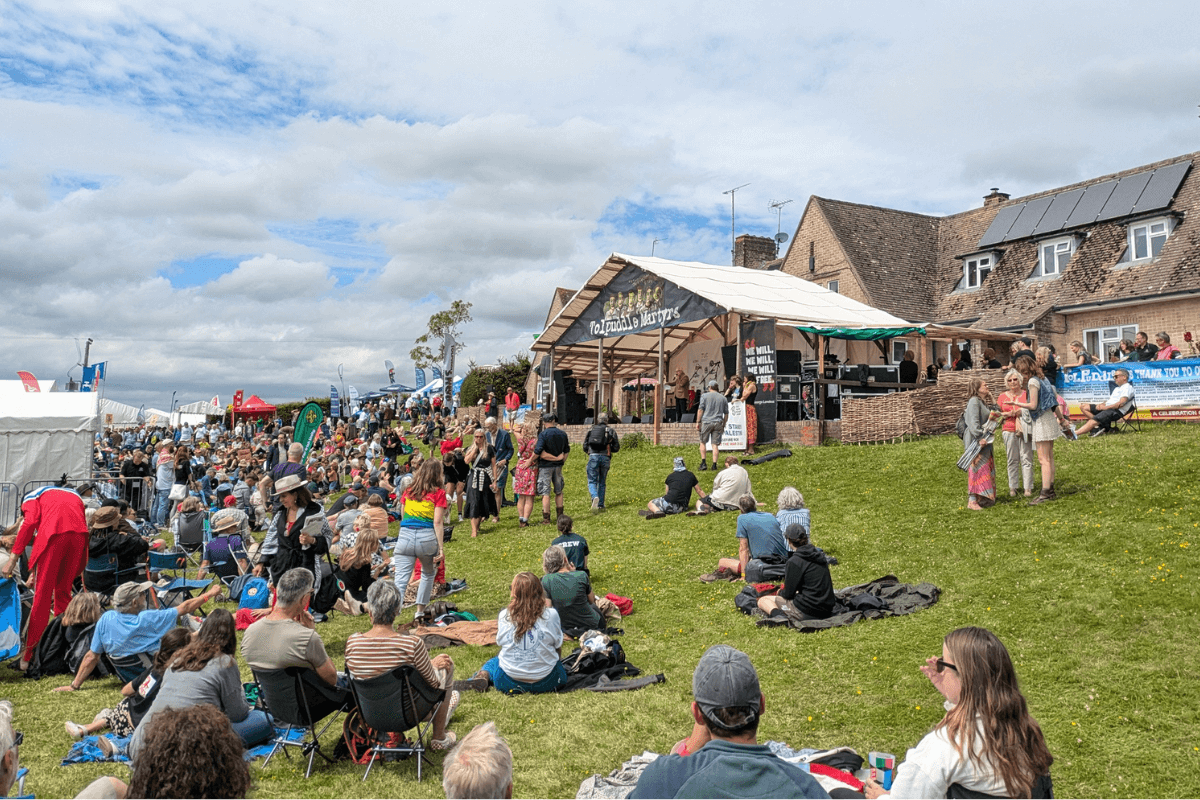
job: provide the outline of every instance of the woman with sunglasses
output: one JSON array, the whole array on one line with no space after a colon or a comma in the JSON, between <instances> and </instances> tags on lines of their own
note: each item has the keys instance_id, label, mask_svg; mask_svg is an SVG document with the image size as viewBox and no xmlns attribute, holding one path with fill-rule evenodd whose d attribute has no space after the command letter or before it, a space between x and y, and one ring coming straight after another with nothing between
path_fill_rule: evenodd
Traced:
<instances>
[{"instance_id":1,"label":"woman with sunglasses","mask_svg":"<svg viewBox=\"0 0 1200 800\"><path fill-rule=\"evenodd\" d=\"M1020 691L1009 652L994 634L984 628L966 627L952 631L944 639L941 658L931 657L920 669L945 698L946 716L914 747L908 750L903 763L898 766L889 792L873 781L865 784L865 797L920 798L978 796L1045 798L1053 796L1049 770L1053 760L1037 721L1029 714L1025 698Z\"/></svg>"},{"instance_id":2,"label":"woman with sunglasses","mask_svg":"<svg viewBox=\"0 0 1200 800\"><path fill-rule=\"evenodd\" d=\"M1008 484L1010 497L1015 497L1019 486L1023 486L1025 497L1032 497L1033 475L1033 456L1032 431L1020 429L1020 419L1023 408L1016 404L1026 402L1024 379L1019 371L1011 368L1005 377L1006 390L999 395L997 399L1003 420L1002 429L1002 436L1006 451Z\"/></svg>"}]
</instances>

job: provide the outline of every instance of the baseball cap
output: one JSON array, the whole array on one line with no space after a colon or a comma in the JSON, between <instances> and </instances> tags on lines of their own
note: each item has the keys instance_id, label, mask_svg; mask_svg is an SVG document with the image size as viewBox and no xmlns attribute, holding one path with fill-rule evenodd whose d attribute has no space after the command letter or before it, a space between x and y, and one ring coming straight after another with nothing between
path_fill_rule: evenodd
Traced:
<instances>
[{"instance_id":1,"label":"baseball cap","mask_svg":"<svg viewBox=\"0 0 1200 800\"><path fill-rule=\"evenodd\" d=\"M757 720L760 708L761 690L757 673L746 654L727 645L714 645L708 649L700 659L693 676L693 698L706 717L718 725L722 725L721 721L713 717L711 712L717 709L732 708L753 710L746 722L751 723Z\"/></svg>"},{"instance_id":2,"label":"baseball cap","mask_svg":"<svg viewBox=\"0 0 1200 800\"><path fill-rule=\"evenodd\" d=\"M789 524L784 532L784 536L788 539L793 541L802 539L807 537L807 530L803 524L794 522Z\"/></svg>"}]
</instances>

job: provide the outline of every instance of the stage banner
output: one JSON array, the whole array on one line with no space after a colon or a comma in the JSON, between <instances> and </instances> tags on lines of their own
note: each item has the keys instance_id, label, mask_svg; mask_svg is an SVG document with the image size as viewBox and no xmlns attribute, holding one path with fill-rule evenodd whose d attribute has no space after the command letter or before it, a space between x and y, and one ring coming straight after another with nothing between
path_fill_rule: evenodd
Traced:
<instances>
[{"instance_id":1,"label":"stage banner","mask_svg":"<svg viewBox=\"0 0 1200 800\"><path fill-rule=\"evenodd\" d=\"M1112 363L1060 369L1058 381L1059 392L1067 402L1072 415L1079 416L1081 404L1104 403L1112 392L1109 382L1113 380L1113 373L1118 369L1128 370L1134 391L1138 418L1160 420L1200 420L1200 358L1161 361Z\"/></svg>"},{"instance_id":2,"label":"stage banner","mask_svg":"<svg viewBox=\"0 0 1200 800\"><path fill-rule=\"evenodd\" d=\"M331 411L330 416L335 419L341 418L341 404L338 392L335 386L331 385L330 390L330 403Z\"/></svg>"},{"instance_id":3,"label":"stage banner","mask_svg":"<svg viewBox=\"0 0 1200 800\"><path fill-rule=\"evenodd\" d=\"M426 375L424 369L417 367L415 371L416 389L422 389L426 384Z\"/></svg>"},{"instance_id":4,"label":"stage banner","mask_svg":"<svg viewBox=\"0 0 1200 800\"><path fill-rule=\"evenodd\" d=\"M757 442L773 442L776 437L777 400L776 387L776 320L762 320L751 322L742 322L739 327L740 342L743 349L744 372L753 376L758 387L754 405L758 421Z\"/></svg>"},{"instance_id":5,"label":"stage banner","mask_svg":"<svg viewBox=\"0 0 1200 800\"><path fill-rule=\"evenodd\" d=\"M302 408L296 422L293 440L304 445L304 456L301 463L306 463L315 441L316 435L324 418L324 412L317 403L310 402Z\"/></svg>"},{"instance_id":6,"label":"stage banner","mask_svg":"<svg viewBox=\"0 0 1200 800\"><path fill-rule=\"evenodd\" d=\"M747 435L745 409L745 404L740 401L731 401L729 405L729 413L725 428L722 435L722 442L718 449L720 452L731 451L744 451L747 446Z\"/></svg>"},{"instance_id":7,"label":"stage banner","mask_svg":"<svg viewBox=\"0 0 1200 800\"><path fill-rule=\"evenodd\" d=\"M88 366L83 368L79 392L93 392L96 388L96 366ZM31 390L26 382L26 391L38 391L36 380L33 383L34 388Z\"/></svg>"},{"instance_id":8,"label":"stage banner","mask_svg":"<svg viewBox=\"0 0 1200 800\"><path fill-rule=\"evenodd\" d=\"M580 314L558 340L557 345L567 345L604 338L615 337L668 327L698 320L721 316L725 310L707 299L680 288L658 276L631 265L621 270Z\"/></svg>"}]
</instances>

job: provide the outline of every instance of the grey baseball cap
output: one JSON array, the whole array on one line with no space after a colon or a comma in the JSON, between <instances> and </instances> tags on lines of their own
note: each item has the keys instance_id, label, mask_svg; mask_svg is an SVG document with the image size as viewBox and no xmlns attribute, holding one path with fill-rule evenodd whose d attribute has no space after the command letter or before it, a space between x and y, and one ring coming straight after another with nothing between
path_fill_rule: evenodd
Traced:
<instances>
[{"instance_id":1,"label":"grey baseball cap","mask_svg":"<svg viewBox=\"0 0 1200 800\"><path fill-rule=\"evenodd\" d=\"M711 711L725 708L752 709L752 714L747 723L756 720L760 709L761 689L756 671L746 654L727 645L714 645L708 649L700 659L693 676L693 694L695 702L709 719L720 724L720 720L711 717Z\"/></svg>"},{"instance_id":2,"label":"grey baseball cap","mask_svg":"<svg viewBox=\"0 0 1200 800\"><path fill-rule=\"evenodd\" d=\"M793 541L803 539L808 536L808 532L806 528L803 524L794 522L789 524L784 532L784 536L788 539Z\"/></svg>"}]
</instances>

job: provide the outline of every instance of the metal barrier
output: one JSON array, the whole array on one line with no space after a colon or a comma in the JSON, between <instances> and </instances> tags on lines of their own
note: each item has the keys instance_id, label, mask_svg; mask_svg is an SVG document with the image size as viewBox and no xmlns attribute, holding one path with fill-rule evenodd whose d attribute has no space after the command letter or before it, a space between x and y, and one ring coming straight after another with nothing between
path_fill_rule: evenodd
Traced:
<instances>
[{"instance_id":1,"label":"metal barrier","mask_svg":"<svg viewBox=\"0 0 1200 800\"><path fill-rule=\"evenodd\" d=\"M22 496L19 492L16 484L9 482L0 482L0 527L7 527L13 524L19 515Z\"/></svg>"},{"instance_id":2,"label":"metal barrier","mask_svg":"<svg viewBox=\"0 0 1200 800\"><path fill-rule=\"evenodd\" d=\"M68 478L65 485L78 491L79 487L85 484L91 485L94 489L92 497L97 501L97 505L107 499L122 499L129 503L139 517L149 518L154 496L154 481L153 477L139 478L125 478L108 474L104 474L93 478ZM59 478L28 481L22 488L15 501L18 510L22 499L30 493L45 486L58 485L63 481ZM0 505L0 514L4 510Z\"/></svg>"}]
</instances>

